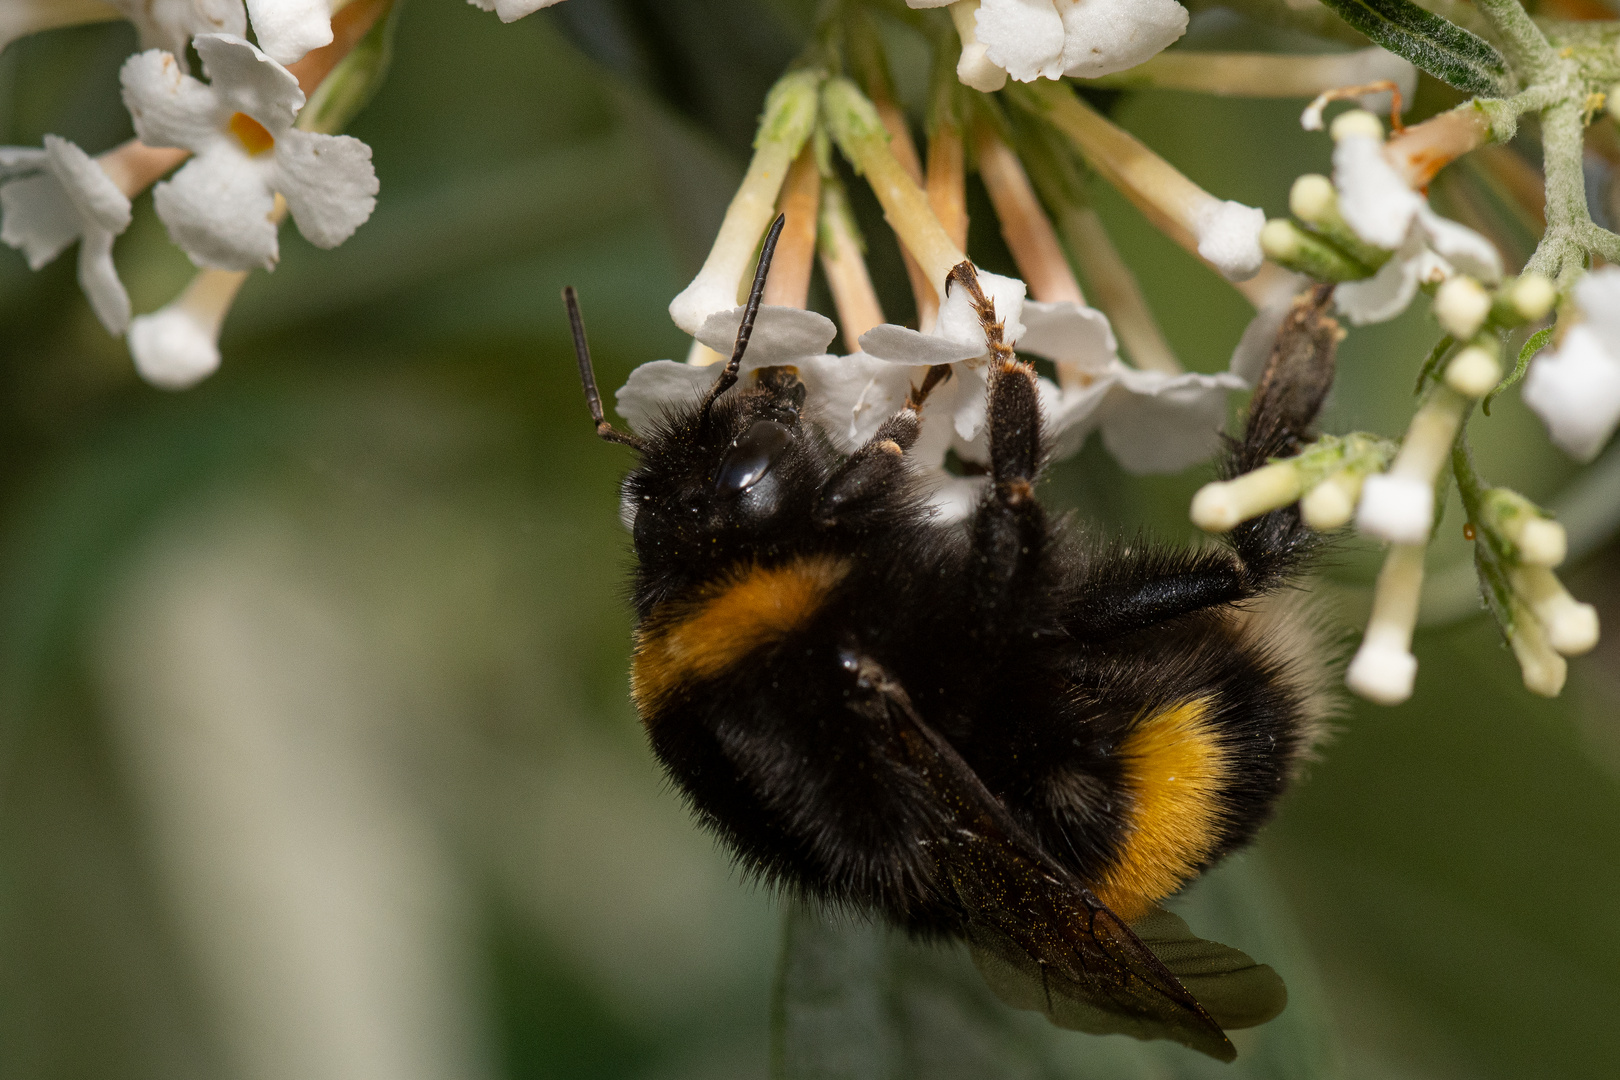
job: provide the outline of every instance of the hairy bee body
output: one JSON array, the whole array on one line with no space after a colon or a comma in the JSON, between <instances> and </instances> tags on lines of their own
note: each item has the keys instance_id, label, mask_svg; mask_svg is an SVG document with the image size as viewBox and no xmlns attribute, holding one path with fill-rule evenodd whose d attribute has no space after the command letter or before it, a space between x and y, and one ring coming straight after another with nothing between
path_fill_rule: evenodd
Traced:
<instances>
[{"instance_id":1,"label":"hairy bee body","mask_svg":"<svg viewBox=\"0 0 1620 1080\"><path fill-rule=\"evenodd\" d=\"M1019 604L1001 604L968 586L973 550L966 529L899 512L870 530L806 530L718 553L671 591L654 558L643 558L632 690L656 752L707 824L724 836L749 872L792 891L882 913L911 929L959 931L964 915L943 903L927 850L929 801L909 784L905 769L873 746L865 717L849 710L848 655L868 655L906 688L916 709L1048 851L1127 921L1250 838L1269 815L1314 733L1314 675L1299 649L1282 649L1268 631L1276 620L1231 610L1190 612L1159 626L1095 635L1091 608L1126 564L1148 562L1159 575L1192 575L1227 556L1085 547L1053 531L1042 536L1036 581ZM838 459L827 449L815 475L824 483Z\"/></svg>"},{"instance_id":2,"label":"hairy bee body","mask_svg":"<svg viewBox=\"0 0 1620 1080\"><path fill-rule=\"evenodd\" d=\"M737 373L764 278L761 270L734 356L706 393L637 437L615 432L603 419L576 312L581 371L599 432L641 453L622 490L637 555L632 693L659 760L704 823L721 836L747 872L784 891L881 917L914 933L965 938L1004 999L1080 1029L1177 1039L1222 1059L1236 1053L1221 1028L1262 1022L1283 1006L1281 982L1246 956L1205 941L1187 955L1230 959L1256 989L1246 1003L1228 993L1214 1016L1132 928L1171 918L1154 904L1255 835L1308 751L1323 713L1323 655L1307 622L1289 614L1283 587L1313 546L1292 507L1234 529L1230 551L1085 541L1048 520L1033 490L1043 455L1034 371L1015 358L967 263L952 284L967 289L985 327L991 365L986 413L991 462L984 495L968 522L946 524L930 516L908 458L937 368L853 455L837 455L807 416L806 391L791 368L761 368L739 386ZM1296 303L1269 361L1227 469L1241 472L1298 445L1330 385L1336 332L1322 292Z\"/></svg>"}]
</instances>

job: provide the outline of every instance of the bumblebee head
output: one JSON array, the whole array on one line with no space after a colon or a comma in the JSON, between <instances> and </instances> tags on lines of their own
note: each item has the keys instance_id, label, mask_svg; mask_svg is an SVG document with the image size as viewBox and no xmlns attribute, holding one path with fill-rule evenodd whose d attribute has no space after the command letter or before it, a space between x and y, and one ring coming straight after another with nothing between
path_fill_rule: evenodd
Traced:
<instances>
[{"instance_id":1,"label":"bumblebee head","mask_svg":"<svg viewBox=\"0 0 1620 1080\"><path fill-rule=\"evenodd\" d=\"M624 481L623 506L642 564L693 565L767 551L805 534L818 491L836 455L816 426L803 420L805 387L792 367L774 367L751 372L733 389L672 413L640 443L641 463Z\"/></svg>"}]
</instances>

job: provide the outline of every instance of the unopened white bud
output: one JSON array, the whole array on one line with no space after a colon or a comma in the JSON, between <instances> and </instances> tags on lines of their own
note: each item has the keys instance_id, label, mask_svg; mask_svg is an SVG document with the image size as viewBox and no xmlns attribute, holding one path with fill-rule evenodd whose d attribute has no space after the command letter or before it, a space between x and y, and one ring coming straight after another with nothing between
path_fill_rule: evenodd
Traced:
<instances>
[{"instance_id":1,"label":"unopened white bud","mask_svg":"<svg viewBox=\"0 0 1620 1080\"><path fill-rule=\"evenodd\" d=\"M1527 322L1535 322L1545 317L1551 310L1557 298L1556 287L1550 279L1532 270L1522 275L1510 286L1508 299L1515 312Z\"/></svg>"},{"instance_id":2,"label":"unopened white bud","mask_svg":"<svg viewBox=\"0 0 1620 1080\"><path fill-rule=\"evenodd\" d=\"M1432 484L1412 476L1395 473L1386 473L1366 477L1356 517L1358 529L1363 533L1383 539L1395 544L1422 544L1426 542L1433 524L1434 506L1434 492Z\"/></svg>"},{"instance_id":3,"label":"unopened white bud","mask_svg":"<svg viewBox=\"0 0 1620 1080\"><path fill-rule=\"evenodd\" d=\"M1592 605L1575 601L1552 571L1543 567L1523 566L1512 569L1510 579L1514 589L1523 600L1531 615L1542 624L1548 645L1565 656L1585 654L1595 646L1599 637L1599 623L1596 610Z\"/></svg>"},{"instance_id":4,"label":"unopened white bud","mask_svg":"<svg viewBox=\"0 0 1620 1080\"><path fill-rule=\"evenodd\" d=\"M1330 135L1336 143L1349 136L1360 136L1369 137L1382 141L1384 137L1384 128L1378 117L1367 111L1358 109L1345 112L1335 118L1329 129Z\"/></svg>"},{"instance_id":5,"label":"unopened white bud","mask_svg":"<svg viewBox=\"0 0 1620 1080\"><path fill-rule=\"evenodd\" d=\"M1196 494L1191 506L1190 516L1196 525L1209 532L1226 532L1241 522L1286 505L1299 498L1301 486L1299 471L1290 462L1277 462L1228 481L1207 484Z\"/></svg>"},{"instance_id":6,"label":"unopened white bud","mask_svg":"<svg viewBox=\"0 0 1620 1080\"><path fill-rule=\"evenodd\" d=\"M1197 239L1197 252L1230 281L1243 281L1256 275L1264 261L1260 236L1267 223L1263 210L1230 200L1212 200L1193 214L1193 229Z\"/></svg>"},{"instance_id":7,"label":"unopened white bud","mask_svg":"<svg viewBox=\"0 0 1620 1080\"><path fill-rule=\"evenodd\" d=\"M1365 473L1351 469L1337 472L1323 480L1305 494L1300 503L1301 515L1308 526L1319 531L1326 531L1347 525L1353 517L1365 478Z\"/></svg>"},{"instance_id":8,"label":"unopened white bud","mask_svg":"<svg viewBox=\"0 0 1620 1080\"><path fill-rule=\"evenodd\" d=\"M1544 697L1557 697L1561 692L1567 678L1567 661L1551 647L1540 623L1520 606L1515 612L1515 624L1509 636L1509 643L1520 665L1524 685L1531 692Z\"/></svg>"},{"instance_id":9,"label":"unopened white bud","mask_svg":"<svg viewBox=\"0 0 1620 1080\"><path fill-rule=\"evenodd\" d=\"M977 0L951 3L950 11L960 39L962 48L956 71L959 82L973 89L991 94L1002 89L1007 81L1007 72L988 58L986 46L977 39L976 32L977 12L980 5Z\"/></svg>"},{"instance_id":10,"label":"unopened white bud","mask_svg":"<svg viewBox=\"0 0 1620 1080\"><path fill-rule=\"evenodd\" d=\"M1411 697L1418 663L1410 651L1411 639L1416 623L1423 576L1424 545L1397 544L1390 548L1378 578L1371 617L1363 641L1346 674L1347 685L1357 694L1380 704L1395 705Z\"/></svg>"},{"instance_id":11,"label":"unopened white bud","mask_svg":"<svg viewBox=\"0 0 1620 1080\"><path fill-rule=\"evenodd\" d=\"M1465 397L1477 399L1486 395L1498 385L1503 375L1501 365L1491 351L1479 345L1470 345L1461 351L1447 366L1445 373L1445 382L1448 387Z\"/></svg>"},{"instance_id":12,"label":"unopened white bud","mask_svg":"<svg viewBox=\"0 0 1620 1080\"><path fill-rule=\"evenodd\" d=\"M1450 278L1440 285L1434 300L1433 311L1441 326L1456 339L1463 340L1474 337L1489 314L1492 302L1491 296L1477 280L1465 275L1457 275Z\"/></svg>"},{"instance_id":13,"label":"unopened white bud","mask_svg":"<svg viewBox=\"0 0 1620 1080\"><path fill-rule=\"evenodd\" d=\"M1528 565L1551 568L1561 565L1567 554L1567 535L1563 526L1555 521L1540 517L1523 520L1515 532L1509 531L1509 538L1515 543L1521 561Z\"/></svg>"},{"instance_id":14,"label":"unopened white bud","mask_svg":"<svg viewBox=\"0 0 1620 1080\"><path fill-rule=\"evenodd\" d=\"M1301 220L1311 224L1316 224L1337 218L1337 194L1330 180L1325 176L1318 174L1306 174L1297 178L1291 188L1289 202L1290 211Z\"/></svg>"},{"instance_id":15,"label":"unopened white bud","mask_svg":"<svg viewBox=\"0 0 1620 1080\"><path fill-rule=\"evenodd\" d=\"M160 310L133 319L126 336L137 371L151 384L170 390L186 389L214 372L221 362L218 342L222 325L247 272L208 268L198 272L180 296Z\"/></svg>"},{"instance_id":16,"label":"unopened white bud","mask_svg":"<svg viewBox=\"0 0 1620 1080\"><path fill-rule=\"evenodd\" d=\"M1346 684L1357 695L1379 704L1388 705L1401 704L1410 698L1414 689L1417 661L1414 655L1404 649L1368 640L1359 648L1346 672Z\"/></svg>"}]
</instances>

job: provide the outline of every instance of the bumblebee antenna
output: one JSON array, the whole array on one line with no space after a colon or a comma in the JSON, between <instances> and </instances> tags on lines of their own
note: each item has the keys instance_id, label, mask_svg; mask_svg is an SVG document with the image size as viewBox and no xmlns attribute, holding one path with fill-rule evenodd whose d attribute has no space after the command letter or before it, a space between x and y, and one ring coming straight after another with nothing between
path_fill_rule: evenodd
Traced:
<instances>
[{"instance_id":1,"label":"bumblebee antenna","mask_svg":"<svg viewBox=\"0 0 1620 1080\"><path fill-rule=\"evenodd\" d=\"M707 414L716 399L738 381L738 369L748 345L762 299L769 270L777 243L785 225L785 214L779 214L766 235L748 300L735 342L733 353L727 365L711 388L703 404L703 413Z\"/></svg>"},{"instance_id":2,"label":"bumblebee antenna","mask_svg":"<svg viewBox=\"0 0 1620 1080\"><path fill-rule=\"evenodd\" d=\"M562 294L569 317L581 379L589 409L596 428L597 435L607 441L623 444L638 450L644 450L643 442L631 434L617 430L605 417L600 395L596 381L576 292L573 286L565 286Z\"/></svg>"}]
</instances>

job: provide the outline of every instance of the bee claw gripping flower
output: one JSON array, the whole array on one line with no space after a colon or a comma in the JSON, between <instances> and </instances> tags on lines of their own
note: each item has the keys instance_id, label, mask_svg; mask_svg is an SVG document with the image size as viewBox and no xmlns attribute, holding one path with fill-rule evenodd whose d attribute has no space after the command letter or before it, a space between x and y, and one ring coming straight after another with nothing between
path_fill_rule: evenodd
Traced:
<instances>
[{"instance_id":1,"label":"bee claw gripping flower","mask_svg":"<svg viewBox=\"0 0 1620 1080\"><path fill-rule=\"evenodd\" d=\"M210 81L206 84L184 73L172 54L152 49L129 58L120 76L137 135L148 145L182 147L196 156L153 192L156 209L173 239L198 265L233 270L274 267L278 257L275 195L282 194L302 234L319 248L336 247L373 213L378 186L369 147L355 138L301 131L292 126L306 99L291 73L253 45L231 34L198 35L194 43Z\"/></svg>"}]
</instances>

